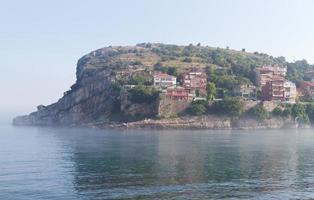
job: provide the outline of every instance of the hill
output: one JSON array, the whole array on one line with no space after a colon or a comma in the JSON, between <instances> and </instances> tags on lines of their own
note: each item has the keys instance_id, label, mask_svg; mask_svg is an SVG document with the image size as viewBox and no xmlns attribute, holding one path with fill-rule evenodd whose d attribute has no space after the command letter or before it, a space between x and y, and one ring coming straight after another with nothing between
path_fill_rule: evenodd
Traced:
<instances>
[{"instance_id":1,"label":"hill","mask_svg":"<svg viewBox=\"0 0 314 200\"><path fill-rule=\"evenodd\" d=\"M288 67L287 78L295 82L299 82L305 79L304 72L314 67L303 61L298 61L291 63L286 62L285 57L273 57L263 53L256 52L252 53L228 49L206 47L199 45L191 45L185 46L143 43L135 46L119 46L102 48L92 52L84 56L78 61L76 74L77 80L58 102L48 106L38 106L37 111L25 116L18 117L14 119L13 123L17 125L53 125L72 126L87 124L106 123L110 123L118 119L121 122L130 120L131 116L124 116L120 113L121 103L121 90L123 86L136 82L151 83L151 77L154 71L162 71L180 78L180 74L193 68L204 69L209 76L208 79L219 87L228 89L228 84L234 84L234 81L249 81L255 84L255 68L264 65L272 65L276 64Z\"/></svg>"}]
</instances>

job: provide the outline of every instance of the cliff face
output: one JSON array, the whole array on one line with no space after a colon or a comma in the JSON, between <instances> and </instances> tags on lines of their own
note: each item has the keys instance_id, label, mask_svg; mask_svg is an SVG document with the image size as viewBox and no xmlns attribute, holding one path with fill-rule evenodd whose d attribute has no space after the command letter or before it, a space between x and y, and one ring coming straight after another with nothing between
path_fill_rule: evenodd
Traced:
<instances>
[{"instance_id":1,"label":"cliff face","mask_svg":"<svg viewBox=\"0 0 314 200\"><path fill-rule=\"evenodd\" d=\"M100 49L85 56L78 61L77 68L77 81L71 88L71 90L67 91L59 101L49 106L39 106L37 111L25 116L16 117L13 121L13 124L18 125L66 125L64 126L83 124L99 120L107 121L109 117L113 103L118 96L119 92L115 90L112 84L115 82L116 78L113 74L115 67L116 69L115 63L111 63L117 53L115 49L106 48L104 49Z\"/></svg>"}]
</instances>

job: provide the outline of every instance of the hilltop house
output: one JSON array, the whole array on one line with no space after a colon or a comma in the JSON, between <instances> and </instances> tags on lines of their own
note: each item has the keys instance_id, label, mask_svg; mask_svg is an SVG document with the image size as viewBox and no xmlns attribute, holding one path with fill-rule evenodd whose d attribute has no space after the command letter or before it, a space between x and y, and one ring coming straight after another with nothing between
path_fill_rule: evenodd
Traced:
<instances>
[{"instance_id":1,"label":"hilltop house","mask_svg":"<svg viewBox=\"0 0 314 200\"><path fill-rule=\"evenodd\" d=\"M256 99L256 87L251 83L244 83L236 85L233 89L233 93L235 96L239 96L245 99Z\"/></svg>"},{"instance_id":2,"label":"hilltop house","mask_svg":"<svg viewBox=\"0 0 314 200\"><path fill-rule=\"evenodd\" d=\"M182 75L182 83L183 87L191 91L189 92L191 93L194 91L198 91L201 96L206 96L207 94L207 90L206 92L207 86L207 76L205 72L193 70L194 71L187 72Z\"/></svg>"},{"instance_id":3,"label":"hilltop house","mask_svg":"<svg viewBox=\"0 0 314 200\"><path fill-rule=\"evenodd\" d=\"M295 103L296 101L297 95L297 91L295 83L286 80L284 83L284 87L285 93L284 92L285 97L285 101L291 103Z\"/></svg>"},{"instance_id":4,"label":"hilltop house","mask_svg":"<svg viewBox=\"0 0 314 200\"><path fill-rule=\"evenodd\" d=\"M285 101L285 89L284 85L285 81L283 77L279 76L274 76L271 81L266 82L266 83L262 88L262 100L267 101Z\"/></svg>"},{"instance_id":5,"label":"hilltop house","mask_svg":"<svg viewBox=\"0 0 314 200\"><path fill-rule=\"evenodd\" d=\"M285 66L273 65L265 65L255 70L257 79L257 84L262 87L266 85L267 82L272 81L274 76L279 77L285 77L287 72L287 68Z\"/></svg>"},{"instance_id":6,"label":"hilltop house","mask_svg":"<svg viewBox=\"0 0 314 200\"><path fill-rule=\"evenodd\" d=\"M160 74L155 74L153 78L154 83L154 87L161 89L165 89L169 87L177 85L176 84L176 78L177 77L173 76L163 73L158 73Z\"/></svg>"}]
</instances>

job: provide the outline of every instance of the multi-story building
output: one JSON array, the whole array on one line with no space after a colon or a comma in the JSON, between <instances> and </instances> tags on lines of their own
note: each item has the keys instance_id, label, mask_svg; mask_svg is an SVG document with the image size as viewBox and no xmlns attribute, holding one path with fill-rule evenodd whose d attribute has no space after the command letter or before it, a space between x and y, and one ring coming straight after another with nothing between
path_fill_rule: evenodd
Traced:
<instances>
[{"instance_id":1,"label":"multi-story building","mask_svg":"<svg viewBox=\"0 0 314 200\"><path fill-rule=\"evenodd\" d=\"M237 85L233 88L233 92L235 96L239 96L244 98L247 99L256 99L256 88L253 84L249 83L245 83Z\"/></svg>"},{"instance_id":2,"label":"multi-story building","mask_svg":"<svg viewBox=\"0 0 314 200\"><path fill-rule=\"evenodd\" d=\"M256 74L257 84L261 87L265 86L267 82L271 81L273 76L274 76L274 72L273 71L269 69L257 68L256 70Z\"/></svg>"},{"instance_id":3,"label":"multi-story building","mask_svg":"<svg viewBox=\"0 0 314 200\"><path fill-rule=\"evenodd\" d=\"M285 101L291 103L295 103L296 101L297 95L297 91L295 83L286 80L284 83L284 91Z\"/></svg>"},{"instance_id":4,"label":"multi-story building","mask_svg":"<svg viewBox=\"0 0 314 200\"><path fill-rule=\"evenodd\" d=\"M257 79L257 84L262 87L268 82L272 80L274 76L279 76L284 78L285 77L287 72L287 68L285 66L273 65L265 65L255 70Z\"/></svg>"},{"instance_id":5,"label":"multi-story building","mask_svg":"<svg viewBox=\"0 0 314 200\"><path fill-rule=\"evenodd\" d=\"M262 99L265 101L285 101L285 89L284 85L285 81L283 77L279 76L274 76L272 80L267 82L262 88Z\"/></svg>"},{"instance_id":6,"label":"multi-story building","mask_svg":"<svg viewBox=\"0 0 314 200\"><path fill-rule=\"evenodd\" d=\"M173 76L163 73L158 73L160 74L155 74L154 77L154 87L162 89L165 89L169 87L177 85L176 84L176 78L177 77Z\"/></svg>"},{"instance_id":7,"label":"multi-story building","mask_svg":"<svg viewBox=\"0 0 314 200\"><path fill-rule=\"evenodd\" d=\"M188 89L178 86L171 86L173 87L168 87L167 90L167 96L171 98L171 99L178 100L186 100L193 99L194 96L192 95Z\"/></svg>"},{"instance_id":8,"label":"multi-story building","mask_svg":"<svg viewBox=\"0 0 314 200\"><path fill-rule=\"evenodd\" d=\"M189 71L191 72L184 73L182 77L182 83L183 87L190 90L191 91L198 91L201 96L206 96L207 92L206 90L207 88L207 76L205 72L199 71Z\"/></svg>"}]
</instances>

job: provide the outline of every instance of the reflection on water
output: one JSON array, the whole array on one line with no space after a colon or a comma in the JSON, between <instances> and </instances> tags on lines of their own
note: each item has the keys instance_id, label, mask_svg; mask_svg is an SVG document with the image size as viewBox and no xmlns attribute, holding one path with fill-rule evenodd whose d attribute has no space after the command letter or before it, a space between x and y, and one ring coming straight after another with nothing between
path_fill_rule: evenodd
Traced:
<instances>
[{"instance_id":1,"label":"reflection on water","mask_svg":"<svg viewBox=\"0 0 314 200\"><path fill-rule=\"evenodd\" d=\"M287 199L314 198L314 137L312 130L232 131L153 131L149 130L133 131L105 131L82 129L21 128L3 127L0 130L0 191L0 199L54 199L58 198L67 199L204 199L208 198L221 199L237 198Z\"/></svg>"}]
</instances>

